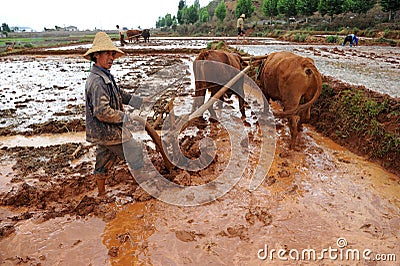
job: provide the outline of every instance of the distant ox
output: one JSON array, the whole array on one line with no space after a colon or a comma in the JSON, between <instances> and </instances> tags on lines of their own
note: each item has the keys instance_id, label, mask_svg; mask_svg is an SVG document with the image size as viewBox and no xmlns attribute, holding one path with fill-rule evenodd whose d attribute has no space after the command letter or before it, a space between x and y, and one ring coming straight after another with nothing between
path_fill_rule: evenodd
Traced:
<instances>
[{"instance_id":1,"label":"distant ox","mask_svg":"<svg viewBox=\"0 0 400 266\"><path fill-rule=\"evenodd\" d=\"M311 105L316 102L322 91L322 76L316 68L312 59L303 57L289 52L276 52L270 54L260 68L258 77L260 87L267 100L276 100L280 102L283 108L283 112L277 112L273 114L278 117L287 117L289 120L289 126L291 134L291 142L290 146L293 150L296 144L298 133L301 128L301 124L309 120ZM267 108L267 102L263 108Z\"/></svg>"},{"instance_id":2,"label":"distant ox","mask_svg":"<svg viewBox=\"0 0 400 266\"><path fill-rule=\"evenodd\" d=\"M149 29L139 30L135 29L137 30L129 30L126 32L129 42L132 42L134 37L136 40L136 42L139 42L139 38L142 36L144 38L145 42L149 42L150 35L150 31Z\"/></svg>"},{"instance_id":3,"label":"distant ox","mask_svg":"<svg viewBox=\"0 0 400 266\"><path fill-rule=\"evenodd\" d=\"M142 37L143 37L145 42L149 42L150 40L150 30L148 29L144 29L142 33Z\"/></svg>"}]
</instances>

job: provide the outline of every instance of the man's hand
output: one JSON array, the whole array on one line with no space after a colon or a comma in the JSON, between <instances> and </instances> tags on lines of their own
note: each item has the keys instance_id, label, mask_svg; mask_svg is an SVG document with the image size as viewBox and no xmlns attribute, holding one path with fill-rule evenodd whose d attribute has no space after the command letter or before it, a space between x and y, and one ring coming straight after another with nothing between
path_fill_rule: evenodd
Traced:
<instances>
[{"instance_id":1,"label":"man's hand","mask_svg":"<svg viewBox=\"0 0 400 266\"><path fill-rule=\"evenodd\" d=\"M132 124L136 122L138 122L142 124L145 124L146 122L142 117L134 115L127 113L125 113L123 121L125 123Z\"/></svg>"}]
</instances>

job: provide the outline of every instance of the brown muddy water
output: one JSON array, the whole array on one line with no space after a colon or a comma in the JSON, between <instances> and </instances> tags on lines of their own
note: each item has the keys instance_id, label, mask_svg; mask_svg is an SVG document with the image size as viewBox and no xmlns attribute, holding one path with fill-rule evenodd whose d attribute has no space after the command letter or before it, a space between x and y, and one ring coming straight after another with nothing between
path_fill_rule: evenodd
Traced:
<instances>
[{"instance_id":1,"label":"brown muddy water","mask_svg":"<svg viewBox=\"0 0 400 266\"><path fill-rule=\"evenodd\" d=\"M241 144L243 153L249 156L239 181L229 192L215 200L197 206L185 207L166 203L148 196L134 181L125 164L118 164L112 178L107 181L109 196L104 199L97 199L92 173L94 162L94 147L85 141L82 130L57 134L39 130L51 125L62 126L68 121L84 119L84 86L90 64L76 55L29 55L0 58L0 72L3 78L0 82L0 127L2 134L0 138L0 261L5 265L276 265L398 265L400 258L400 178L318 134L311 126L306 126L301 134L299 148L293 151L288 148L289 136L285 121L276 120L276 145L272 162L260 159L258 127L255 112L261 105L255 100L251 101L244 131L252 136L248 141L249 146ZM122 88L147 96L162 94L167 101L174 97L178 115L190 112L191 98L194 88L191 65L196 54L130 54L116 61L112 70ZM373 63L382 67L368 67L362 56L363 46L352 55L348 47L318 47L274 44L270 49L293 50L300 53L312 54L320 71L343 80L356 83L354 71L346 71L352 60L363 62L368 79L358 78L369 89L384 88L380 91L397 97L399 62L398 50L369 47L378 59ZM197 172L177 171L165 175L182 185L194 185L217 178L229 160L237 163L233 166L241 169L242 158L233 156L225 130L219 125L208 125L189 130L189 136L210 137L215 141L218 156L210 166ZM262 184L255 190L248 188L256 167L269 169ZM231 116L231 124L240 121L235 98L232 103L227 103L226 113L216 112L222 116ZM164 46L185 47L185 40L166 40ZM248 51L261 54L271 52L264 48L247 46ZM197 141L188 137L182 147L186 148ZM140 136L151 149L155 149L147 136ZM380 78L386 79L385 88L375 85L383 82ZM153 163L160 165L160 159L156 157ZM156 111L146 109L151 117ZM378 69L379 75L371 76ZM163 90L173 83L171 89Z\"/></svg>"}]
</instances>

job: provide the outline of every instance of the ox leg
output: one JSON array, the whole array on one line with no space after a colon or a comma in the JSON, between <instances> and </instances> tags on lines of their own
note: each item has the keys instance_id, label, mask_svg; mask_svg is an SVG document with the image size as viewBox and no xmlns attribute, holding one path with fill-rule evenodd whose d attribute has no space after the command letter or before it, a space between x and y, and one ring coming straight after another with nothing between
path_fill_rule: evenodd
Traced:
<instances>
[{"instance_id":1,"label":"ox leg","mask_svg":"<svg viewBox=\"0 0 400 266\"><path fill-rule=\"evenodd\" d=\"M245 119L246 117L245 111L246 113L245 107L245 103L244 99L240 96L238 96L239 104L239 105L240 110L242 117L240 118Z\"/></svg>"},{"instance_id":2,"label":"ox leg","mask_svg":"<svg viewBox=\"0 0 400 266\"><path fill-rule=\"evenodd\" d=\"M245 108L245 104L244 83L244 78L241 78L236 84L235 93L237 96L239 102L239 106L242 117L240 118L245 119L246 117L245 111L246 112Z\"/></svg>"},{"instance_id":3,"label":"ox leg","mask_svg":"<svg viewBox=\"0 0 400 266\"><path fill-rule=\"evenodd\" d=\"M298 128L300 120L300 116L296 115L289 117L289 125L291 136L291 141L290 148L293 149L295 148L297 141L299 131Z\"/></svg>"},{"instance_id":4,"label":"ox leg","mask_svg":"<svg viewBox=\"0 0 400 266\"><path fill-rule=\"evenodd\" d=\"M196 111L202 104L204 104L206 89L206 85L204 82L200 81L195 81L195 88L194 99L192 107L192 113ZM196 78L196 69L194 69L195 75L195 80Z\"/></svg>"}]
</instances>

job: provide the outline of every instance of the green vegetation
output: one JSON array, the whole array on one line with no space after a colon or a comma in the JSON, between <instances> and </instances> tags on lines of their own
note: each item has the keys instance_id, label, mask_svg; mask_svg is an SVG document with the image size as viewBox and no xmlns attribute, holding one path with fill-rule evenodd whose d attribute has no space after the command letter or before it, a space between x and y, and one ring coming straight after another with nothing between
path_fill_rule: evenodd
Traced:
<instances>
[{"instance_id":1,"label":"green vegetation","mask_svg":"<svg viewBox=\"0 0 400 266\"><path fill-rule=\"evenodd\" d=\"M308 36L308 34L300 33L296 33L293 39L295 40L293 41L300 42L305 42Z\"/></svg>"},{"instance_id":2,"label":"green vegetation","mask_svg":"<svg viewBox=\"0 0 400 266\"><path fill-rule=\"evenodd\" d=\"M327 43L338 43L338 36L336 36L338 35L334 36L331 35L327 37L326 40Z\"/></svg>"},{"instance_id":3,"label":"green vegetation","mask_svg":"<svg viewBox=\"0 0 400 266\"><path fill-rule=\"evenodd\" d=\"M381 42L391 45L400 45L396 40L400 39L400 24L394 15L400 10L400 2L393 0L382 0L377 2L373 0L254 0L239 0L233 1L211 0L207 6L201 8L198 0L191 6L187 6L185 0L179 0L177 14L173 17L170 13L158 19L157 26L160 31L172 35L198 36L205 35L222 36L227 35L236 36L236 20L242 13L246 14L245 25L249 28L254 25L255 29L254 36L271 36L272 32L279 30L291 36L291 40L306 41L312 41L307 35L332 33L332 35L354 33L362 37L383 38ZM337 42L333 36L325 40L329 43ZM297 33L303 31L303 36Z\"/></svg>"},{"instance_id":4,"label":"green vegetation","mask_svg":"<svg viewBox=\"0 0 400 266\"><path fill-rule=\"evenodd\" d=\"M219 21L223 22L224 18L225 20L226 14L226 5L224 1L225 0L222 0L218 5L216 9L215 10L215 15L219 20Z\"/></svg>"},{"instance_id":5,"label":"green vegetation","mask_svg":"<svg viewBox=\"0 0 400 266\"><path fill-rule=\"evenodd\" d=\"M400 132L398 126L400 123L400 108L396 102L388 97L375 94L364 89L347 87L341 88L334 88L329 84L325 83L320 98L316 104L315 109L318 114L312 114L317 117L315 124L317 129L336 139L351 143L358 146L357 149L361 150L373 158L385 159L386 158L400 158ZM391 164L396 162L386 162Z\"/></svg>"}]
</instances>

